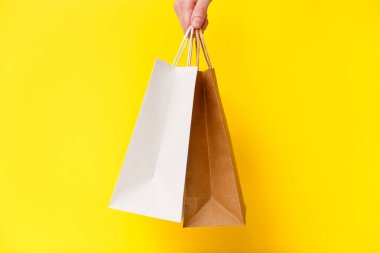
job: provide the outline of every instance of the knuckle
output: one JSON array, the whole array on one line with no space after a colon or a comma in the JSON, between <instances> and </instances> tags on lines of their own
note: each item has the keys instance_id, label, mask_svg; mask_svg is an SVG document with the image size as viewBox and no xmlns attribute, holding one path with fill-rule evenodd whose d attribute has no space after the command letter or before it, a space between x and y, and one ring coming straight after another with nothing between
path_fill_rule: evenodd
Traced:
<instances>
[{"instance_id":1,"label":"knuckle","mask_svg":"<svg viewBox=\"0 0 380 253\"><path fill-rule=\"evenodd\" d=\"M196 10L197 14L200 16L204 17L206 15L207 9L208 8L202 7L198 7Z\"/></svg>"}]
</instances>

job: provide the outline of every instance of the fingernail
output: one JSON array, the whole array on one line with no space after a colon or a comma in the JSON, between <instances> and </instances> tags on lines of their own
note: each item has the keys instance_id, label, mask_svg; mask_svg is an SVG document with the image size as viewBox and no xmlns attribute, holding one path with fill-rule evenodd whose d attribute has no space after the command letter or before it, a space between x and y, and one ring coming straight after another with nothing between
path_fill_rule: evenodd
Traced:
<instances>
[{"instance_id":1,"label":"fingernail","mask_svg":"<svg viewBox=\"0 0 380 253\"><path fill-rule=\"evenodd\" d=\"M195 28L200 28L202 24L202 19L199 17L195 17L192 21L192 26Z\"/></svg>"}]
</instances>

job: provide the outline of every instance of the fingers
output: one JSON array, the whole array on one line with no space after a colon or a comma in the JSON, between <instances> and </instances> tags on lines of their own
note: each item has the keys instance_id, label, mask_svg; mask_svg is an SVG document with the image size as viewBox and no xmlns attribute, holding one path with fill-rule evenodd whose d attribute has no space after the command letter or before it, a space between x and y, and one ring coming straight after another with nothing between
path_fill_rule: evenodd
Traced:
<instances>
[{"instance_id":1,"label":"fingers","mask_svg":"<svg viewBox=\"0 0 380 253\"><path fill-rule=\"evenodd\" d=\"M173 7L179 20L181 26L184 32L185 33L191 24L195 29L200 29L205 30L208 24L207 16L207 12L208 6L212 0L176 0Z\"/></svg>"},{"instance_id":2,"label":"fingers","mask_svg":"<svg viewBox=\"0 0 380 253\"><path fill-rule=\"evenodd\" d=\"M204 30L207 26L207 10L209 3L210 5L210 0L198 0L195 6L191 16L191 24L195 29L199 29L201 28Z\"/></svg>"},{"instance_id":3,"label":"fingers","mask_svg":"<svg viewBox=\"0 0 380 253\"><path fill-rule=\"evenodd\" d=\"M207 18L206 18L205 22L203 24L201 29L204 31L207 27L209 22Z\"/></svg>"},{"instance_id":4,"label":"fingers","mask_svg":"<svg viewBox=\"0 0 380 253\"><path fill-rule=\"evenodd\" d=\"M188 28L191 24L191 16L195 7L197 0L177 0L174 4L173 6L177 16L180 22L180 24L184 32L185 33Z\"/></svg>"}]
</instances>

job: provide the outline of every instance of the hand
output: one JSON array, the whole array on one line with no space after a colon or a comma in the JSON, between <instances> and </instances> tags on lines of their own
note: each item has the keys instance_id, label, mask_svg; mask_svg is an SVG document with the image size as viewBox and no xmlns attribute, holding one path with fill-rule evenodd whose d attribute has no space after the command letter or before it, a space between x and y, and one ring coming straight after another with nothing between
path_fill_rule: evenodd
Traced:
<instances>
[{"instance_id":1,"label":"hand","mask_svg":"<svg viewBox=\"0 0 380 253\"><path fill-rule=\"evenodd\" d=\"M211 0L177 0L174 4L174 8L183 30L185 33L188 28L191 24L195 29L201 29L204 31L208 25L207 12L208 5L210 4Z\"/></svg>"}]
</instances>

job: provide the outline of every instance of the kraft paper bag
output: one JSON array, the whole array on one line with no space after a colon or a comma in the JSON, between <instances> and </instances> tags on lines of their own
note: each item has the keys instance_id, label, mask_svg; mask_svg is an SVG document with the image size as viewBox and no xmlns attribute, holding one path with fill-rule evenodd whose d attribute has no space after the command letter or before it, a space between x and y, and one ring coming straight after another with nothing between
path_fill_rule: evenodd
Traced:
<instances>
[{"instance_id":1,"label":"kraft paper bag","mask_svg":"<svg viewBox=\"0 0 380 253\"><path fill-rule=\"evenodd\" d=\"M217 85L215 72L211 65L201 31L197 35L197 45L201 44L209 67L205 72L198 71L195 90L190 138L184 201L184 227L215 226L240 226L244 225L244 215L245 211L239 183L227 126ZM199 47L197 46L197 61L198 63Z\"/></svg>"},{"instance_id":2,"label":"kraft paper bag","mask_svg":"<svg viewBox=\"0 0 380 253\"><path fill-rule=\"evenodd\" d=\"M192 111L195 84L198 67L191 67L188 58L188 67L177 67L179 61L188 40L187 36L191 31L190 42L192 39L193 29L189 28L182 42L173 65L156 60L148 87L138 117L128 149L110 204L110 208L176 222L181 222L183 210L183 197L187 160ZM189 48L189 58L191 59L192 42Z\"/></svg>"}]
</instances>

